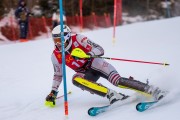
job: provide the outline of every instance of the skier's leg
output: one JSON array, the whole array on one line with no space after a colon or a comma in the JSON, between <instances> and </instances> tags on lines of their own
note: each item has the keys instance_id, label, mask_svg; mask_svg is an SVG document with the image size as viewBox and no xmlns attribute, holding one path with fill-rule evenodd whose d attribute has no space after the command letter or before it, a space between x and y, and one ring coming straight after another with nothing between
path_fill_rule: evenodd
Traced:
<instances>
[{"instance_id":1,"label":"skier's leg","mask_svg":"<svg viewBox=\"0 0 180 120\"><path fill-rule=\"evenodd\" d=\"M161 95L162 91L158 88L153 86L151 86L145 83L139 81L126 78L120 76L119 74L113 66L105 61L106 60L100 59L94 59L93 64L92 62L91 68L99 72L100 75L101 73L101 76L105 78L114 85L119 87L126 88L137 91L144 94L152 95L156 100L160 98L162 94Z\"/></svg>"},{"instance_id":2,"label":"skier's leg","mask_svg":"<svg viewBox=\"0 0 180 120\"><path fill-rule=\"evenodd\" d=\"M25 39L25 24L26 23L22 22L20 24L20 39Z\"/></svg>"},{"instance_id":3,"label":"skier's leg","mask_svg":"<svg viewBox=\"0 0 180 120\"><path fill-rule=\"evenodd\" d=\"M100 84L96 83L97 79L99 79L100 76L94 73L95 71L88 70L88 74L86 71L86 74L78 73L75 74L73 78L73 84L78 87L82 89L83 90L89 91L90 93L98 95L103 97L107 97L109 99L110 103L111 104L120 99L122 100L128 97L123 94L115 92L115 91L108 88ZM89 80L86 79L89 78Z\"/></svg>"},{"instance_id":4,"label":"skier's leg","mask_svg":"<svg viewBox=\"0 0 180 120\"><path fill-rule=\"evenodd\" d=\"M149 85L136 80L131 80L127 78L121 77L118 82L116 86L123 88L131 89L136 91L148 93L145 91L149 91L148 90L150 86Z\"/></svg>"},{"instance_id":5,"label":"skier's leg","mask_svg":"<svg viewBox=\"0 0 180 120\"><path fill-rule=\"evenodd\" d=\"M160 100L166 93L166 92L161 90L157 87L150 85L144 83L136 80L131 80L126 78L122 78L122 76L119 80L118 86L121 87L125 87L125 88L134 90L139 92L143 94L145 93L147 96L147 94L152 96L155 100Z\"/></svg>"},{"instance_id":6,"label":"skier's leg","mask_svg":"<svg viewBox=\"0 0 180 120\"><path fill-rule=\"evenodd\" d=\"M114 84L116 84L116 83L120 77L118 73L113 71L114 69L115 71L114 67L113 67L104 60L103 59L95 58L92 62L91 66L90 66L89 70L88 70L84 73L80 75L80 76L76 74L73 79L73 84L74 84L79 87L84 89L101 96L106 97L109 99L110 103L114 103L113 102L118 100L121 99L121 100L127 98L127 96L123 94L115 92L115 91L108 88L100 84L96 83L96 82L99 78L100 77L104 77L102 78L108 79L110 73L115 73L111 76L112 78L110 82ZM74 78L78 76L82 78L87 80L88 82L88 86L82 85L83 84L79 82ZM93 81L91 82L89 84L89 81ZM80 74L79 72L78 74ZM85 81L84 83L86 83ZM102 88L104 89L101 89Z\"/></svg>"},{"instance_id":7,"label":"skier's leg","mask_svg":"<svg viewBox=\"0 0 180 120\"><path fill-rule=\"evenodd\" d=\"M28 31L29 25L28 27L28 22L25 23L25 28L24 33L25 31L24 35L25 39L27 39Z\"/></svg>"},{"instance_id":8,"label":"skier's leg","mask_svg":"<svg viewBox=\"0 0 180 120\"><path fill-rule=\"evenodd\" d=\"M81 73L76 73L73 77L73 81L72 81L74 85L82 89L82 90L86 90L93 94L96 94L103 97L107 94L108 90L109 89L104 86L100 84L96 83L96 82L99 77L100 76L94 75L93 74L89 72L87 77L86 75L85 77L85 74ZM92 76L89 75L92 74Z\"/></svg>"}]
</instances>

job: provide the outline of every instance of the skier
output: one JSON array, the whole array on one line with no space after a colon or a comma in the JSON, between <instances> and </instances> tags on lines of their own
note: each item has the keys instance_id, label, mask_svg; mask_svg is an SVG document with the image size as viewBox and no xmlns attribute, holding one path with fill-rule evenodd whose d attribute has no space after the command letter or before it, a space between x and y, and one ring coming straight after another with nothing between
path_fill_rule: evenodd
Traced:
<instances>
[{"instance_id":1,"label":"skier","mask_svg":"<svg viewBox=\"0 0 180 120\"><path fill-rule=\"evenodd\" d=\"M100 77L103 77L115 86L119 87L121 86L134 90L152 95L152 96L155 100L159 100L160 99L165 95L164 91L162 91L157 87L151 86L145 83L127 78L121 77L114 67L103 59L99 58L92 58L89 56L102 56L104 53L104 49L99 45L95 43L89 39L87 37L80 34L76 34L72 35L71 32L70 28L66 25L63 26L64 34L65 56L66 61L66 65L76 72L72 78L72 83L83 90L89 91L89 92L103 97L107 97L109 100L110 104L112 104L117 101L119 100L123 100L129 97L128 95L125 95L121 93L118 93L115 91L98 83L97 82ZM57 97L59 85L61 84L62 80L62 61L61 46L60 33L61 35L60 29L60 25L57 25L52 31L52 35L55 47L51 57L52 63L54 67L54 75L52 85L52 89L50 93L46 98L46 105L54 106L56 97ZM72 50L76 49L74 48L79 48L83 50L89 58L90 59L81 59L77 57L71 55Z\"/></svg>"}]
</instances>

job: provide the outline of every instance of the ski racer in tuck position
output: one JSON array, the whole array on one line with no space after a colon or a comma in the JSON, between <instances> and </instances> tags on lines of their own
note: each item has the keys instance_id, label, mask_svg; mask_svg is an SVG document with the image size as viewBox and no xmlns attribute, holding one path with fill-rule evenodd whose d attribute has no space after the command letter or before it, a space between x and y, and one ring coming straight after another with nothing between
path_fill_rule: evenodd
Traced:
<instances>
[{"instance_id":1,"label":"ski racer in tuck position","mask_svg":"<svg viewBox=\"0 0 180 120\"><path fill-rule=\"evenodd\" d=\"M121 77L120 75L114 67L103 59L99 58L92 58L89 56L102 56L104 53L104 49L99 45L95 43L89 39L87 37L80 34L76 34L72 35L71 32L70 28L66 25L63 26L64 34L64 39L65 53L66 65L77 73L72 77L72 83L83 90L89 91L89 92L106 98L109 99L110 104L112 104L117 101L126 99L129 96L121 93L118 93L115 91L101 84L97 83L98 79L102 77L107 80L112 84L115 86L120 87L124 87L141 92L149 94L156 100L158 100L162 98L165 94L165 92L161 90L157 87L135 80L132 80L128 78ZM52 31L52 35L55 47L51 57L52 63L54 67L54 74L52 83L52 87L51 91L49 95L47 95L46 100L45 102L51 106L55 106L55 102L58 92L59 85L61 84L62 80L62 65L61 42L61 36L60 25L57 25ZM84 51L89 58L90 59L81 59L77 57L71 55L72 50L76 49L74 48L79 48Z\"/></svg>"}]
</instances>

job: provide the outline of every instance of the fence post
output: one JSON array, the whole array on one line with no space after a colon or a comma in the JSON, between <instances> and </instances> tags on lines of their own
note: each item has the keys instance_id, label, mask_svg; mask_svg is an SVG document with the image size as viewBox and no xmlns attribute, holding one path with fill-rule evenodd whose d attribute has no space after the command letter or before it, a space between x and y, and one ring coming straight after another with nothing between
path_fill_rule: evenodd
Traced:
<instances>
[{"instance_id":1,"label":"fence post","mask_svg":"<svg viewBox=\"0 0 180 120\"><path fill-rule=\"evenodd\" d=\"M30 38L31 40L33 37L32 30L31 21L29 21L28 25L29 23L28 27L29 25L29 31L28 29Z\"/></svg>"},{"instance_id":2,"label":"fence post","mask_svg":"<svg viewBox=\"0 0 180 120\"><path fill-rule=\"evenodd\" d=\"M16 39L15 36L15 32L13 24L13 18L14 17L10 16L10 24L12 32L13 38L11 39L15 40Z\"/></svg>"},{"instance_id":3,"label":"fence post","mask_svg":"<svg viewBox=\"0 0 180 120\"><path fill-rule=\"evenodd\" d=\"M94 12L92 12L93 19L94 25L95 26L97 26L97 20L96 16Z\"/></svg>"},{"instance_id":4,"label":"fence post","mask_svg":"<svg viewBox=\"0 0 180 120\"><path fill-rule=\"evenodd\" d=\"M80 5L80 32L82 32L83 26L83 17L82 4L82 0L79 0L79 5L80 3L79 7Z\"/></svg>"},{"instance_id":5,"label":"fence post","mask_svg":"<svg viewBox=\"0 0 180 120\"><path fill-rule=\"evenodd\" d=\"M45 17L43 16L42 18L44 27L45 29L46 34L47 38L49 37L47 27L47 23Z\"/></svg>"}]
</instances>

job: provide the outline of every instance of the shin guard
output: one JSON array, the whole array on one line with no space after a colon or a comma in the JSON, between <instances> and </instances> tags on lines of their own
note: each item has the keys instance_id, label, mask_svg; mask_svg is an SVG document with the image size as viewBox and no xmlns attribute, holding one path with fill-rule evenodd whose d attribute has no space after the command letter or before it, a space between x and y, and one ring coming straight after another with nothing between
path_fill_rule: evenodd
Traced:
<instances>
[{"instance_id":1,"label":"shin guard","mask_svg":"<svg viewBox=\"0 0 180 120\"><path fill-rule=\"evenodd\" d=\"M140 81L135 80L131 80L127 78L123 78L123 77L119 79L119 84L117 85L118 87L128 89L133 90L146 96L152 96L147 92L150 86L148 84L140 82Z\"/></svg>"},{"instance_id":2,"label":"shin guard","mask_svg":"<svg viewBox=\"0 0 180 120\"><path fill-rule=\"evenodd\" d=\"M78 87L84 90L86 90L90 92L91 93L96 94L100 96L105 97L108 92L108 88L105 87L101 85L87 80L79 77L75 77L73 80L73 84Z\"/></svg>"}]
</instances>

